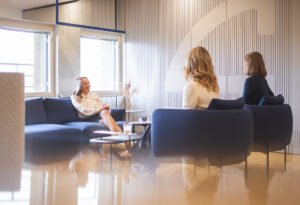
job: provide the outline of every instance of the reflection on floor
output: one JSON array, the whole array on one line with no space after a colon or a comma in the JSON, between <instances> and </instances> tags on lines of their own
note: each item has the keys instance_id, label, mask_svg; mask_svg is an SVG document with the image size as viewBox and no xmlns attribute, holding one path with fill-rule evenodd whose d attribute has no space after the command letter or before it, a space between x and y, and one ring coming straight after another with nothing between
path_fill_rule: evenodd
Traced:
<instances>
[{"instance_id":1,"label":"reflection on floor","mask_svg":"<svg viewBox=\"0 0 300 205\"><path fill-rule=\"evenodd\" d=\"M187 159L156 159L147 152L141 153L135 153L131 160L122 161L115 159L111 161L98 154L98 149L85 147L69 159L62 156L62 161L58 160L54 161L52 156L51 162L47 162L47 156L43 156L44 161L32 162L30 160L25 163L22 173L21 190L17 192L0 192L0 204L14 204L51 205L55 204L60 205L95 204L99 205L122 204L126 205L179 204L201 204L205 205L216 204L241 205L245 204L265 205L300 204L300 156L294 155L287 155L287 170L284 172L283 153L270 153L270 170L268 175L266 169L266 155L253 152L249 157L247 175L243 163L231 166L219 167L208 166L204 159L200 160L197 167Z\"/></svg>"}]
</instances>

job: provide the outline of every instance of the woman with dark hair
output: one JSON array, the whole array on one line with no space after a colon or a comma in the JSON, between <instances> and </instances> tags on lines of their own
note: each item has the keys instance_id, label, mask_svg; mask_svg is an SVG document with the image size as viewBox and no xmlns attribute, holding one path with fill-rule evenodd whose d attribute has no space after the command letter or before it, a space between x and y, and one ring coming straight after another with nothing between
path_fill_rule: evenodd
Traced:
<instances>
[{"instance_id":1,"label":"woman with dark hair","mask_svg":"<svg viewBox=\"0 0 300 205\"><path fill-rule=\"evenodd\" d=\"M260 53L256 52L252 52L247 54L244 58L244 73L248 76L249 76L244 83L243 96L245 98L245 102L246 104L255 105L259 104L260 100L265 96L274 96L274 95L268 84L266 79L267 73L263 57Z\"/></svg>"},{"instance_id":2,"label":"woman with dark hair","mask_svg":"<svg viewBox=\"0 0 300 205\"><path fill-rule=\"evenodd\" d=\"M103 104L100 99L96 94L90 92L90 83L87 77L81 77L77 79L77 82L76 87L72 96L71 95L71 100L74 107L78 112L79 117L83 119L96 114L99 114L101 118L101 121L112 131L118 132L122 132L122 129L120 128L112 117L110 111L110 106L106 104Z\"/></svg>"}]
</instances>

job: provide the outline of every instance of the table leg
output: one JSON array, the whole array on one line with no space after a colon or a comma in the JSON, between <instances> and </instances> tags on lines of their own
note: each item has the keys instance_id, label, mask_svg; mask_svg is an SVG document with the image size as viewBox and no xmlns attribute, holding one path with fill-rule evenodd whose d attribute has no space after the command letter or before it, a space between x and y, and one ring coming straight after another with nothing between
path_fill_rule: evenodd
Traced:
<instances>
[{"instance_id":1,"label":"table leg","mask_svg":"<svg viewBox=\"0 0 300 205\"><path fill-rule=\"evenodd\" d=\"M112 160L113 156L111 155L113 155L112 150L112 144L110 144L110 170L112 170Z\"/></svg>"}]
</instances>

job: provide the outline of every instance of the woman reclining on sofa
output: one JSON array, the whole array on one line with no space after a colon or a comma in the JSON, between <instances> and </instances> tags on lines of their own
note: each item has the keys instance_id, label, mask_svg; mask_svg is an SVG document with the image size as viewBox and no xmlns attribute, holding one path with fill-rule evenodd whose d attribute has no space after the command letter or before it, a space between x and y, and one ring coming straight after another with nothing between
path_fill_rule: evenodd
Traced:
<instances>
[{"instance_id":1,"label":"woman reclining on sofa","mask_svg":"<svg viewBox=\"0 0 300 205\"><path fill-rule=\"evenodd\" d=\"M76 87L72 96L71 95L71 100L73 105L78 112L79 117L84 119L99 113L103 123L110 129L110 131L118 132L122 132L122 129L120 128L112 117L109 111L110 107L109 105L105 104L102 103L100 98L95 94L90 92L90 83L87 77L81 77L77 79Z\"/></svg>"},{"instance_id":2,"label":"woman reclining on sofa","mask_svg":"<svg viewBox=\"0 0 300 205\"><path fill-rule=\"evenodd\" d=\"M78 112L78 116L81 118L87 118L96 114L100 115L101 119L100 121L104 123L109 129L110 131L117 132L122 132L122 130L117 124L111 115L110 111L110 106L102 103L100 98L95 94L90 92L90 83L87 77L79 77L81 78L77 78L77 80L76 87L72 96L71 95L71 100L74 107ZM126 151L124 146L124 153L120 154L120 156L126 156L128 152Z\"/></svg>"}]
</instances>

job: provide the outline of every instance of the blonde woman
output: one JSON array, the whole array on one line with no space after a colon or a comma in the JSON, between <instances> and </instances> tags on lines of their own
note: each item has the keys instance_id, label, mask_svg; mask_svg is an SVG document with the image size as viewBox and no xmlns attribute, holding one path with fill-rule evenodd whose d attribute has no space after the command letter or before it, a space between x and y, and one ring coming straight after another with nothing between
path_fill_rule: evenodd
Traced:
<instances>
[{"instance_id":1,"label":"blonde woman","mask_svg":"<svg viewBox=\"0 0 300 205\"><path fill-rule=\"evenodd\" d=\"M81 77L76 80L78 81L77 82L76 87L72 96L71 95L71 100L74 107L78 112L79 117L83 119L96 114L99 114L101 118L101 121L112 131L118 132L122 132L122 130L117 124L111 115L110 111L110 106L102 103L100 98L95 94L90 92L90 83L87 77Z\"/></svg>"},{"instance_id":2,"label":"blonde woman","mask_svg":"<svg viewBox=\"0 0 300 205\"><path fill-rule=\"evenodd\" d=\"M220 98L219 89L212 62L209 52L205 48L201 47L196 47L190 51L185 69L185 77L187 81L183 89L183 100L182 104L183 108L194 109L203 109L207 108L210 102L214 98Z\"/></svg>"},{"instance_id":3,"label":"blonde woman","mask_svg":"<svg viewBox=\"0 0 300 205\"><path fill-rule=\"evenodd\" d=\"M102 103L100 98L95 94L90 92L90 83L87 77L81 77L77 78L77 82L76 87L72 96L71 95L71 100L74 107L77 110L79 117L83 119L96 114L99 114L104 125L108 127L110 131L118 132L122 132L122 130L117 124L111 115L110 111L110 106ZM113 152L119 157L128 157L130 156L126 148L130 145L118 145L120 146L115 145ZM108 152L108 146L104 146L104 153ZM114 149L118 150L122 153L120 153Z\"/></svg>"},{"instance_id":4,"label":"blonde woman","mask_svg":"<svg viewBox=\"0 0 300 205\"><path fill-rule=\"evenodd\" d=\"M215 74L211 58L209 52L205 48L201 47L196 47L191 50L188 57L187 62L185 69L185 77L187 81L183 89L182 104L183 108L192 109L206 109L213 98L220 98L219 92L219 88ZM195 176L193 170L189 165L195 160L188 157L183 157L182 159L183 167L183 178L185 182L188 186L195 184ZM198 160L197 164L204 165L208 164L207 159Z\"/></svg>"}]
</instances>

